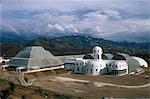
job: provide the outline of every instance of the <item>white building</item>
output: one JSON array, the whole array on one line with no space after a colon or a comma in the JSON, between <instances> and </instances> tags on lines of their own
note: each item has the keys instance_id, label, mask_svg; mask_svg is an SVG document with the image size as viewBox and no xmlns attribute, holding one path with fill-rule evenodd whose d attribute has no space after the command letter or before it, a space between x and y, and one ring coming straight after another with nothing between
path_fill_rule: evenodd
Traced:
<instances>
[{"instance_id":1,"label":"white building","mask_svg":"<svg viewBox=\"0 0 150 99\"><path fill-rule=\"evenodd\" d=\"M90 54L86 55L82 58L73 58L67 59L65 63L65 67L67 70L71 70L75 73L77 73L89 75L95 75L108 74L119 75L123 75L127 74L131 72L136 72L140 70L141 68L141 66L148 67L148 66L145 60L142 59L137 57L131 57L127 54L121 53L117 53L117 54L113 56L112 54L103 54L103 51L101 47L97 46L93 48L93 54Z\"/></svg>"},{"instance_id":2,"label":"white building","mask_svg":"<svg viewBox=\"0 0 150 99\"><path fill-rule=\"evenodd\" d=\"M9 62L9 59L5 59L2 57L0 57L0 63L5 63Z\"/></svg>"}]
</instances>

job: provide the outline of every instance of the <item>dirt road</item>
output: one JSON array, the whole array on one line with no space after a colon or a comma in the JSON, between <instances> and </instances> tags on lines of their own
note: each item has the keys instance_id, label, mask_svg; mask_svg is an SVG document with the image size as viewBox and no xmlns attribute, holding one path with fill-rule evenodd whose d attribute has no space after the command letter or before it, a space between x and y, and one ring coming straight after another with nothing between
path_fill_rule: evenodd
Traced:
<instances>
[{"instance_id":1,"label":"dirt road","mask_svg":"<svg viewBox=\"0 0 150 99\"><path fill-rule=\"evenodd\" d=\"M93 83L93 85L97 87L108 86L116 87L127 88L140 88L149 87L150 85L150 83L142 85L134 86L120 85L108 83L96 82L94 82L86 80L82 80L70 78L64 77L56 77L53 79L49 79L52 81L63 82L67 82L67 81L71 82L75 82L86 83Z\"/></svg>"}]
</instances>

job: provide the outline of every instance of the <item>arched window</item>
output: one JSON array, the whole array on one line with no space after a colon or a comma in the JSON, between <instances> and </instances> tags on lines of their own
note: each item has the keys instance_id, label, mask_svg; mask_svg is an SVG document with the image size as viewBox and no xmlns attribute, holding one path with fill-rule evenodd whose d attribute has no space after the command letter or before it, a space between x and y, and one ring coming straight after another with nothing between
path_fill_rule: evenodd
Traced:
<instances>
[{"instance_id":1,"label":"arched window","mask_svg":"<svg viewBox=\"0 0 150 99\"><path fill-rule=\"evenodd\" d=\"M94 57L92 55L88 54L84 56L83 59L94 59Z\"/></svg>"},{"instance_id":2,"label":"arched window","mask_svg":"<svg viewBox=\"0 0 150 99\"><path fill-rule=\"evenodd\" d=\"M109 72L109 68L107 68L107 72Z\"/></svg>"},{"instance_id":3,"label":"arched window","mask_svg":"<svg viewBox=\"0 0 150 99\"><path fill-rule=\"evenodd\" d=\"M77 67L77 71L79 71L79 67Z\"/></svg>"},{"instance_id":4,"label":"arched window","mask_svg":"<svg viewBox=\"0 0 150 99\"><path fill-rule=\"evenodd\" d=\"M99 55L97 55L97 56L99 60Z\"/></svg>"},{"instance_id":5,"label":"arched window","mask_svg":"<svg viewBox=\"0 0 150 99\"><path fill-rule=\"evenodd\" d=\"M5 63L5 61L2 61L2 63Z\"/></svg>"}]
</instances>

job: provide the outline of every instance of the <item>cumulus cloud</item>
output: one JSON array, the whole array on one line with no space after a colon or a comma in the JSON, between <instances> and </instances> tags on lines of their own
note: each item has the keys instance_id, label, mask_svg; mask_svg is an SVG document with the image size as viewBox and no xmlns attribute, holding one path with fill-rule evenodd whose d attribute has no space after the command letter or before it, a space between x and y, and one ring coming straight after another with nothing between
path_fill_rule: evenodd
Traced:
<instances>
[{"instance_id":1,"label":"cumulus cloud","mask_svg":"<svg viewBox=\"0 0 150 99\"><path fill-rule=\"evenodd\" d=\"M84 15L86 17L92 20L92 19L95 20L95 19L101 21L106 21L108 17L107 15L103 14L101 14L101 11L96 11L94 12L90 12Z\"/></svg>"},{"instance_id":2,"label":"cumulus cloud","mask_svg":"<svg viewBox=\"0 0 150 99\"><path fill-rule=\"evenodd\" d=\"M75 28L73 24L68 24L70 25L65 26L66 31L71 32L75 32L76 33L80 31L76 28Z\"/></svg>"},{"instance_id":3,"label":"cumulus cloud","mask_svg":"<svg viewBox=\"0 0 150 99\"><path fill-rule=\"evenodd\" d=\"M121 19L121 16L119 12L118 11L109 9L110 10L105 10L104 13L110 17L117 19Z\"/></svg>"},{"instance_id":4,"label":"cumulus cloud","mask_svg":"<svg viewBox=\"0 0 150 99\"><path fill-rule=\"evenodd\" d=\"M56 30L63 31L64 31L64 29L61 25L57 24L54 25L54 26Z\"/></svg>"},{"instance_id":5,"label":"cumulus cloud","mask_svg":"<svg viewBox=\"0 0 150 99\"><path fill-rule=\"evenodd\" d=\"M110 0L112 1L104 0L81 0L83 1L75 0L69 0L71 1L65 0L10 0L2 0L1 2L2 6L1 13L2 18L1 16L2 21L1 24L8 24L8 30L11 27L14 32L23 34L24 33L32 34L49 35L53 35L54 36L59 34L60 35L78 33L78 34L82 33L86 34L90 34L97 37L102 37L107 39L116 40L115 38L118 38L119 35L125 35L119 38L123 39L121 40L126 40L131 41L129 40L142 41L140 38L141 37L141 39L149 36L147 36L150 31L149 26L150 28L150 22L149 17L150 15L146 12L149 12L147 8L148 7L148 3L150 3L148 0L136 0L131 1L127 0L119 0L121 1L115 0ZM132 38L129 37L133 34L134 34ZM140 35L140 33L143 33L143 35Z\"/></svg>"},{"instance_id":6,"label":"cumulus cloud","mask_svg":"<svg viewBox=\"0 0 150 99\"><path fill-rule=\"evenodd\" d=\"M96 26L96 32L98 33L102 33L102 31L100 27L101 26Z\"/></svg>"}]
</instances>

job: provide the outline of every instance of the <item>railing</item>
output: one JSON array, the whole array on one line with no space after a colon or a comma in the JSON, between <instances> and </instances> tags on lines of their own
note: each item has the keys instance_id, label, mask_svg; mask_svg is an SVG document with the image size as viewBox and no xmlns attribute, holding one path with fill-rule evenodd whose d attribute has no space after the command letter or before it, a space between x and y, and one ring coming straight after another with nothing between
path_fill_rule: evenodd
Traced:
<instances>
[{"instance_id":1,"label":"railing","mask_svg":"<svg viewBox=\"0 0 150 99\"><path fill-rule=\"evenodd\" d=\"M34 70L30 70L24 73L30 73L43 71L51 70L64 68L63 64L62 66L54 67L46 68Z\"/></svg>"}]
</instances>

